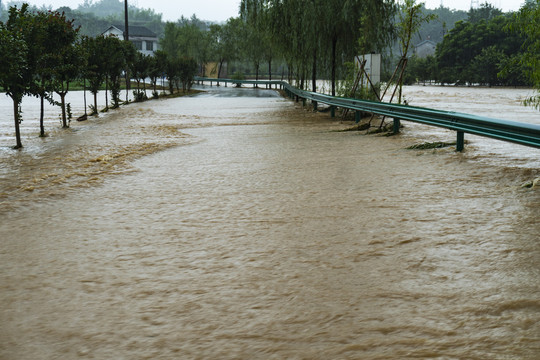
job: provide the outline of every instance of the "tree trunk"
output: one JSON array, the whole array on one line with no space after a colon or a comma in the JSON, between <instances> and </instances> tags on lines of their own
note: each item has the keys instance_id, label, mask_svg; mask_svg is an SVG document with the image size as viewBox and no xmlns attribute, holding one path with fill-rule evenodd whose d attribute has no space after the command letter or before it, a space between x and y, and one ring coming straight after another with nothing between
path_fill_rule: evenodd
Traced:
<instances>
[{"instance_id":1,"label":"tree trunk","mask_svg":"<svg viewBox=\"0 0 540 360\"><path fill-rule=\"evenodd\" d=\"M259 64L258 61L255 65L256 71L256 81L260 80L259 79ZM258 87L258 84L255 84L255 87Z\"/></svg>"},{"instance_id":2,"label":"tree trunk","mask_svg":"<svg viewBox=\"0 0 540 360\"><path fill-rule=\"evenodd\" d=\"M96 92L92 95L94 95L94 111L92 115L97 115L99 111L98 112L97 103L97 92Z\"/></svg>"},{"instance_id":3,"label":"tree trunk","mask_svg":"<svg viewBox=\"0 0 540 360\"><path fill-rule=\"evenodd\" d=\"M14 111L15 129L16 137L16 144L15 149L19 149L23 147L22 145L20 133L19 120L19 101L14 97L12 97L13 101Z\"/></svg>"},{"instance_id":4,"label":"tree trunk","mask_svg":"<svg viewBox=\"0 0 540 360\"><path fill-rule=\"evenodd\" d=\"M336 64L337 58L336 60L337 46L337 36L334 36L332 40L332 61L331 70L332 94L330 95L335 96L336 92Z\"/></svg>"},{"instance_id":5,"label":"tree trunk","mask_svg":"<svg viewBox=\"0 0 540 360\"><path fill-rule=\"evenodd\" d=\"M146 86L145 79L143 79L143 89L145 96L146 98L147 96L147 91Z\"/></svg>"},{"instance_id":6,"label":"tree trunk","mask_svg":"<svg viewBox=\"0 0 540 360\"><path fill-rule=\"evenodd\" d=\"M174 94L174 81L171 77L168 81L169 83L169 90L171 95Z\"/></svg>"},{"instance_id":7,"label":"tree trunk","mask_svg":"<svg viewBox=\"0 0 540 360\"><path fill-rule=\"evenodd\" d=\"M44 122L44 96L42 93L40 96L40 137L45 137Z\"/></svg>"},{"instance_id":8,"label":"tree trunk","mask_svg":"<svg viewBox=\"0 0 540 360\"><path fill-rule=\"evenodd\" d=\"M66 92L60 92L59 94L61 98L62 119L63 128L68 128L69 126L67 122L66 110L65 99Z\"/></svg>"},{"instance_id":9,"label":"tree trunk","mask_svg":"<svg viewBox=\"0 0 540 360\"><path fill-rule=\"evenodd\" d=\"M107 75L105 83L106 84L105 95L106 104L105 107L105 111L109 110L108 109L108 92L109 78ZM97 112L97 109L96 110Z\"/></svg>"},{"instance_id":10,"label":"tree trunk","mask_svg":"<svg viewBox=\"0 0 540 360\"><path fill-rule=\"evenodd\" d=\"M87 107L86 90L87 90L86 85L86 78L84 78L84 115L86 118L87 114Z\"/></svg>"},{"instance_id":11,"label":"tree trunk","mask_svg":"<svg viewBox=\"0 0 540 360\"><path fill-rule=\"evenodd\" d=\"M292 84L293 76L293 66L292 64L288 64L288 80L289 84Z\"/></svg>"},{"instance_id":12,"label":"tree trunk","mask_svg":"<svg viewBox=\"0 0 540 360\"><path fill-rule=\"evenodd\" d=\"M313 54L313 59L312 78L312 91L315 92L317 91L316 85L317 69L317 49L314 49Z\"/></svg>"},{"instance_id":13,"label":"tree trunk","mask_svg":"<svg viewBox=\"0 0 540 360\"><path fill-rule=\"evenodd\" d=\"M129 91L131 88L130 80L129 71L128 69L125 70L126 92L126 103L130 102L129 101Z\"/></svg>"},{"instance_id":14,"label":"tree trunk","mask_svg":"<svg viewBox=\"0 0 540 360\"><path fill-rule=\"evenodd\" d=\"M221 73L222 67L224 60L225 59L221 59L219 63L218 71L217 76L218 79L221 78ZM219 86L219 80L217 83L217 86Z\"/></svg>"},{"instance_id":15,"label":"tree trunk","mask_svg":"<svg viewBox=\"0 0 540 360\"><path fill-rule=\"evenodd\" d=\"M272 79L272 68L271 63L272 65L272 60L271 57L268 61L269 78L270 82Z\"/></svg>"}]
</instances>

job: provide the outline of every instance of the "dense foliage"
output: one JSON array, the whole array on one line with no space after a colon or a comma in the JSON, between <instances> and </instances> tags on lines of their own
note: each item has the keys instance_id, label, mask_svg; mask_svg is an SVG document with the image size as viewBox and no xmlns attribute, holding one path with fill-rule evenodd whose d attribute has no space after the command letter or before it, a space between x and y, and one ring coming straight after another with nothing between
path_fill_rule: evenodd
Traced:
<instances>
[{"instance_id":1,"label":"dense foliage","mask_svg":"<svg viewBox=\"0 0 540 360\"><path fill-rule=\"evenodd\" d=\"M361 51L365 52L378 51L384 47L393 36L391 19L396 9L394 1L388 0L354 0L338 1L316 0L307 1L297 0L242 0L240 6L241 17L254 35L249 41L262 43L264 45L256 48L256 52L250 55L251 60L256 66L263 59L268 62L270 76L272 60L280 58L286 62L290 78L294 75L302 88L310 77L312 81L312 87L315 87L315 80L319 77L321 67L328 74L332 85L332 94L336 94L336 81L340 70L344 68L343 59L351 59Z\"/></svg>"},{"instance_id":2,"label":"dense foliage","mask_svg":"<svg viewBox=\"0 0 540 360\"><path fill-rule=\"evenodd\" d=\"M518 14L509 13L505 14L491 5L486 3L479 8L469 10L467 19L458 21L437 46L436 52L433 57L421 58L414 57L410 59L407 74L407 82L422 81L434 81L444 84L473 85L477 84L491 86L497 85L514 86L530 86L535 84L534 75L534 59L538 59L539 49L534 47L535 39L539 39L538 28L538 18L534 19L534 12L538 13L538 0L527 2Z\"/></svg>"},{"instance_id":3,"label":"dense foliage","mask_svg":"<svg viewBox=\"0 0 540 360\"><path fill-rule=\"evenodd\" d=\"M516 32L526 40L521 45L521 53L514 57L503 70L503 74L521 66L524 70L522 75L526 76L536 89L540 93L540 25L540 0L530 0L522 7L518 13L513 16L513 21L508 27L508 31L512 32ZM540 95L538 94L526 100L526 104L534 106L540 110Z\"/></svg>"}]
</instances>

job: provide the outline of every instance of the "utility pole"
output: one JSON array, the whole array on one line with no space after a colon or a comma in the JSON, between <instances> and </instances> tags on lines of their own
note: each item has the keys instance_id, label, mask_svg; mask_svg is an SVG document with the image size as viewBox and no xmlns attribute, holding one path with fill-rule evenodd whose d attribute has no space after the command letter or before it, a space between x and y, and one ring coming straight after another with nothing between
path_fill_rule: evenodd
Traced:
<instances>
[{"instance_id":1,"label":"utility pole","mask_svg":"<svg viewBox=\"0 0 540 360\"><path fill-rule=\"evenodd\" d=\"M125 20L125 24L124 39L125 41L129 41L129 37L128 12L128 0L124 0L124 4Z\"/></svg>"},{"instance_id":2,"label":"utility pole","mask_svg":"<svg viewBox=\"0 0 540 360\"><path fill-rule=\"evenodd\" d=\"M127 43L129 40L129 33L128 12L128 0L124 0L124 3L125 21L124 39ZM128 66L125 71L126 77L126 101L128 100L130 87L130 79Z\"/></svg>"}]
</instances>

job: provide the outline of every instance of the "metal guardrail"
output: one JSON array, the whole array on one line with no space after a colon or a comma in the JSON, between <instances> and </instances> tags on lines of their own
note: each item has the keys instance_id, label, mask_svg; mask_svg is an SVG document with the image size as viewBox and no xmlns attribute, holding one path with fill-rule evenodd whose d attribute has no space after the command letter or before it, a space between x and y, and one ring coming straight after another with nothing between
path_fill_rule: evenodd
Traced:
<instances>
[{"instance_id":1,"label":"metal guardrail","mask_svg":"<svg viewBox=\"0 0 540 360\"><path fill-rule=\"evenodd\" d=\"M310 100L317 103L323 103L335 107L387 116L394 119L394 131L398 133L400 121L405 120L449 129L457 132L456 151L462 151L464 147L464 133L468 133L519 144L536 148L540 148L540 125L516 122L456 112L452 112L411 106L364 100L337 97L298 89L283 81L218 79L213 79L196 77L195 81L207 81L240 84L257 84L284 89L289 96Z\"/></svg>"}]
</instances>

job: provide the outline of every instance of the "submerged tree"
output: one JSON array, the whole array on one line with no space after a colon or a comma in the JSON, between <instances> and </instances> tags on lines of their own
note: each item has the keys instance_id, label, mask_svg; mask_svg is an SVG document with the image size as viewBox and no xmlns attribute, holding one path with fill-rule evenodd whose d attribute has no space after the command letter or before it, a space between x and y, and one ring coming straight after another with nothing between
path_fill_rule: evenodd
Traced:
<instances>
[{"instance_id":1,"label":"submerged tree","mask_svg":"<svg viewBox=\"0 0 540 360\"><path fill-rule=\"evenodd\" d=\"M265 53L266 49L269 45L267 14L264 10L263 0L241 0L240 11L241 19L246 23L246 37L244 40L244 45L242 52L245 58L252 63L252 65L255 70L255 77L258 81L261 63L265 58Z\"/></svg>"},{"instance_id":2,"label":"submerged tree","mask_svg":"<svg viewBox=\"0 0 540 360\"><path fill-rule=\"evenodd\" d=\"M218 79L221 75L223 66L225 62L232 61L238 59L242 53L241 45L246 37L246 30L244 22L238 18L230 18L225 25L219 25L215 24L210 26L210 35L213 47L211 51L212 54L217 61L218 70L217 73Z\"/></svg>"},{"instance_id":3,"label":"submerged tree","mask_svg":"<svg viewBox=\"0 0 540 360\"><path fill-rule=\"evenodd\" d=\"M300 87L304 87L304 82L310 72L314 90L316 75L324 65L331 78L332 94L335 94L338 73L344 61L350 61L359 51L363 51L367 48L369 52L382 49L392 36L392 18L395 12L394 0L312 0L308 1L300 0L243 0L241 4L242 17L248 20L254 17L253 12L257 12L256 16L265 19L267 30L270 40L269 50L278 49L280 55L284 57L290 69L295 68L297 78L300 82ZM357 41L361 36L365 40L360 47Z\"/></svg>"},{"instance_id":4,"label":"submerged tree","mask_svg":"<svg viewBox=\"0 0 540 360\"><path fill-rule=\"evenodd\" d=\"M135 59L132 63L130 67L130 72L132 76L136 80L137 84L137 90L134 90L133 93L135 97L135 101L142 101L147 99L145 82L144 81L148 76L150 71L151 61L151 56L147 55L137 52L135 55ZM143 89L141 92L141 80L143 83Z\"/></svg>"},{"instance_id":5,"label":"submerged tree","mask_svg":"<svg viewBox=\"0 0 540 360\"><path fill-rule=\"evenodd\" d=\"M112 108L119 108L120 104L121 77L126 65L134 58L137 51L132 43L121 40L114 36L109 36L104 38L103 48L105 61L103 65L105 70L106 93L110 88L112 100ZM108 110L108 98L106 94L106 104L105 111Z\"/></svg>"},{"instance_id":6,"label":"submerged tree","mask_svg":"<svg viewBox=\"0 0 540 360\"><path fill-rule=\"evenodd\" d=\"M66 47L58 54L57 61L53 74L53 82L54 90L60 97L60 104L62 112L62 127L65 128L69 127L69 122L71 115L66 103L65 98L70 88L71 83L80 78L85 64L85 58L80 44L73 43Z\"/></svg>"},{"instance_id":7,"label":"submerged tree","mask_svg":"<svg viewBox=\"0 0 540 360\"><path fill-rule=\"evenodd\" d=\"M45 137L44 118L44 103L46 96L51 103L53 99L48 95L52 90L52 70L55 62L51 61L51 57L55 55L55 48L56 42L50 40L56 24L55 20L55 16L51 13L38 12L37 14L32 14L26 18L24 32L26 33L25 38L27 44L32 44L28 48L27 64L30 71L35 74L36 78L29 92L34 95L40 97L40 136Z\"/></svg>"},{"instance_id":8,"label":"submerged tree","mask_svg":"<svg viewBox=\"0 0 540 360\"><path fill-rule=\"evenodd\" d=\"M66 95L69 91L70 83L79 78L85 64L85 57L80 44L76 43L78 34L78 28L73 27L73 21L67 21L64 14L55 13L51 13L47 20L47 30L46 34L50 37L46 44L50 49L47 58L49 63L47 76L50 76L52 87L56 93L60 96L60 104L62 111L62 126L65 128L69 127L65 98Z\"/></svg>"},{"instance_id":9,"label":"submerged tree","mask_svg":"<svg viewBox=\"0 0 540 360\"><path fill-rule=\"evenodd\" d=\"M89 115L97 115L98 113L97 95L105 79L106 73L106 68L104 65L106 61L104 49L106 41L103 35L95 37L83 37L82 41L82 45L85 51L86 57L85 79L89 82L90 91L93 95L94 103L92 107L92 113Z\"/></svg>"},{"instance_id":10,"label":"submerged tree","mask_svg":"<svg viewBox=\"0 0 540 360\"><path fill-rule=\"evenodd\" d=\"M27 6L23 5L22 9L18 10L12 6L9 11L9 18L6 24L0 22L0 52L3 56L0 56L0 87L2 87L8 96L12 97L16 139L16 149L22 148L19 124L22 120L20 114L20 105L23 97L28 88L30 80L27 64L27 59L28 49L22 33L17 25L25 15Z\"/></svg>"},{"instance_id":11,"label":"submerged tree","mask_svg":"<svg viewBox=\"0 0 540 360\"><path fill-rule=\"evenodd\" d=\"M190 90L194 80L194 77L197 72L197 65L196 61L192 58L186 57L180 58L180 70L179 77L182 84L182 88L184 93Z\"/></svg>"},{"instance_id":12,"label":"submerged tree","mask_svg":"<svg viewBox=\"0 0 540 360\"><path fill-rule=\"evenodd\" d=\"M149 76L152 84L153 90L153 97L156 98L159 96L157 89L157 82L158 78L163 77L166 71L167 55L163 50L156 50L153 57L151 57L150 66Z\"/></svg>"},{"instance_id":13,"label":"submerged tree","mask_svg":"<svg viewBox=\"0 0 540 360\"><path fill-rule=\"evenodd\" d=\"M397 25L397 32L400 45L401 55L401 59L397 69L400 73L397 83L398 87L398 103L402 102L403 73L407 65L408 53L410 48L411 40L414 34L417 33L423 23L430 22L437 17L433 14L429 14L427 15L423 14L423 3L416 4L416 0L404 0L401 11L399 15L400 20Z\"/></svg>"}]
</instances>

